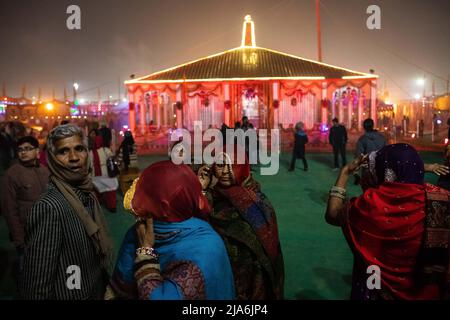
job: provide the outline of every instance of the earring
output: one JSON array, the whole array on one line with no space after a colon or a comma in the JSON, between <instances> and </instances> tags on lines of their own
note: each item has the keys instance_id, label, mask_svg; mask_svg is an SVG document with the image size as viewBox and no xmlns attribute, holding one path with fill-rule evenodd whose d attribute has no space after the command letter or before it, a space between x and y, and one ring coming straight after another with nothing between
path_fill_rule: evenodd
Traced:
<instances>
[{"instance_id":1,"label":"earring","mask_svg":"<svg viewBox=\"0 0 450 320\"><path fill-rule=\"evenodd\" d=\"M124 206L124 209L127 210L132 211L134 214L134 211L132 207L132 202L136 189L137 182L139 181L139 178L136 178L133 182L131 186L125 194L123 202Z\"/></svg>"}]
</instances>

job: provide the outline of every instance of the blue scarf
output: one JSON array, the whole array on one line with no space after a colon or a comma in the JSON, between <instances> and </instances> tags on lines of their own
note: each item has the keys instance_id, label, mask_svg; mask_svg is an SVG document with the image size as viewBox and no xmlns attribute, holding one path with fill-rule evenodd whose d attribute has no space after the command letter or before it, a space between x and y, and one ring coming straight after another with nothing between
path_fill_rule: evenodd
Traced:
<instances>
[{"instance_id":1,"label":"blue scarf","mask_svg":"<svg viewBox=\"0 0 450 320\"><path fill-rule=\"evenodd\" d=\"M206 221L195 218L191 218L182 222L176 223L163 222L154 220L155 248L159 256L160 265L162 273L170 263L189 260L201 270L205 284L206 300L231 300L235 298L234 282L231 267L225 246L221 238ZM134 267L135 251L138 246L135 228L133 225L128 231L123 242L116 265L115 276L120 278L124 282L129 284L135 282L134 275ZM150 295L149 300L174 300L183 299L182 289L174 285L170 279L165 279L164 284L156 288Z\"/></svg>"}]
</instances>

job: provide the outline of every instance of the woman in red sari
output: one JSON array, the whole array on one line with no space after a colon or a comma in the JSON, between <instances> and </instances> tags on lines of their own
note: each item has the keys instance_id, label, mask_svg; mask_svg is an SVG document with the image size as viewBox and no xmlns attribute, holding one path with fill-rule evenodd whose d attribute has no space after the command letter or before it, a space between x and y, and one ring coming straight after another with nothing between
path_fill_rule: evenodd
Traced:
<instances>
[{"instance_id":1,"label":"woman in red sari","mask_svg":"<svg viewBox=\"0 0 450 320\"><path fill-rule=\"evenodd\" d=\"M351 298L361 300L388 299L438 299L449 298L450 279L449 266L450 211L449 206L450 193L433 185L424 183L424 163L414 148L407 144L393 144L365 156L361 156L342 169L335 186L331 188L326 215L326 221L333 225L342 227L345 236L354 256L354 261ZM363 165L368 165L371 178L364 183L365 190L362 195L345 203L347 181L349 176ZM368 266L377 266L380 271L380 288L370 289L369 282L373 284L373 271L368 273Z\"/></svg>"}]
</instances>

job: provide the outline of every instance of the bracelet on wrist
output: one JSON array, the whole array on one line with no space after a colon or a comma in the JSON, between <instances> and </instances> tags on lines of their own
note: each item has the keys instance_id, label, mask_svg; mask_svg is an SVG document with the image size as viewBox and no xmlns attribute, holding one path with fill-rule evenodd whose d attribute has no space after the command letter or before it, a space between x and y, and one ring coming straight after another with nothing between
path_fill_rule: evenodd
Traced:
<instances>
[{"instance_id":1,"label":"bracelet on wrist","mask_svg":"<svg viewBox=\"0 0 450 320\"><path fill-rule=\"evenodd\" d=\"M338 198L344 200L347 198L344 196L343 195L330 193L330 195L328 196Z\"/></svg>"},{"instance_id":2,"label":"bracelet on wrist","mask_svg":"<svg viewBox=\"0 0 450 320\"><path fill-rule=\"evenodd\" d=\"M346 189L341 187L335 186L333 186L330 190L330 192L335 192L343 194L346 194Z\"/></svg>"},{"instance_id":3,"label":"bracelet on wrist","mask_svg":"<svg viewBox=\"0 0 450 320\"><path fill-rule=\"evenodd\" d=\"M136 255L141 255L150 256L156 259L158 259L158 255L154 248L150 247L140 247L136 249Z\"/></svg>"}]
</instances>

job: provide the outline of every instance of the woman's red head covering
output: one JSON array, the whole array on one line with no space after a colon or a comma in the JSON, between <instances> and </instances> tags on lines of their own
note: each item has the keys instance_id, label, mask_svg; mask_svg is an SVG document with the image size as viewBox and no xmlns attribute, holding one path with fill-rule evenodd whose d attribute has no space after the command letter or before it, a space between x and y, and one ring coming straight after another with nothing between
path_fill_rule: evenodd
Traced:
<instances>
[{"instance_id":1,"label":"woman's red head covering","mask_svg":"<svg viewBox=\"0 0 450 320\"><path fill-rule=\"evenodd\" d=\"M223 152L219 153L216 157L216 162L225 154L225 164L229 164L231 161L232 170L236 185L241 185L250 175L250 165L247 155L246 157L245 149L241 146L235 143L234 148L234 154L232 155L226 152L225 147ZM238 160L239 160L238 153L243 154L244 156L244 161L239 161L245 163L239 163Z\"/></svg>"},{"instance_id":2,"label":"woman's red head covering","mask_svg":"<svg viewBox=\"0 0 450 320\"><path fill-rule=\"evenodd\" d=\"M135 193L133 197L131 205L134 212L139 216L150 216L159 221L170 222L180 222L193 217L205 218L210 211L206 197L202 193L202 188L198 179L190 167L183 164L177 165L169 161L162 161L151 165L142 172L137 183Z\"/></svg>"}]
</instances>

